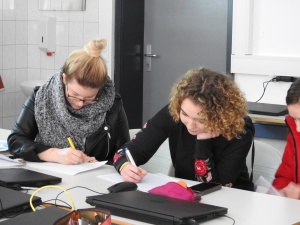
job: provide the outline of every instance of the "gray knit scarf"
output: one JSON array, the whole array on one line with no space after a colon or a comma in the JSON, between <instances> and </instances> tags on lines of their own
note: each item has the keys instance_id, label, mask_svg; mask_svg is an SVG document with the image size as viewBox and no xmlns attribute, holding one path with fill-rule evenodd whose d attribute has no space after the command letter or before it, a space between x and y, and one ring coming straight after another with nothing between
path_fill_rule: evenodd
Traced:
<instances>
[{"instance_id":1,"label":"gray knit scarf","mask_svg":"<svg viewBox=\"0 0 300 225\"><path fill-rule=\"evenodd\" d=\"M39 132L36 141L55 148L63 148L70 147L67 138L69 135L72 139L77 150L85 151L85 138L89 136L98 130L104 122L107 111L113 106L115 95L115 91L113 83L109 78L104 86L97 95L98 99L97 103L87 105L78 110L74 110L67 101L65 95L64 86L62 80L62 71L55 75L44 85L40 87L36 95L35 104L35 117Z\"/></svg>"}]
</instances>

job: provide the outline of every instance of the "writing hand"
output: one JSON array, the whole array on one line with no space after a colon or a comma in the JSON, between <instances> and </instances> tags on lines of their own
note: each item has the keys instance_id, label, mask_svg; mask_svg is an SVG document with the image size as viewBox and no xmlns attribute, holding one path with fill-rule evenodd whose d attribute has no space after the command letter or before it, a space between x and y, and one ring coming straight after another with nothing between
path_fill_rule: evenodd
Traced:
<instances>
[{"instance_id":1,"label":"writing hand","mask_svg":"<svg viewBox=\"0 0 300 225\"><path fill-rule=\"evenodd\" d=\"M87 157L84 153L78 150L71 148L57 149L59 148L50 148L45 151L38 154L39 158L42 160L50 162L56 162L61 164L72 165L80 164L80 163L84 162L85 157Z\"/></svg>"},{"instance_id":2,"label":"writing hand","mask_svg":"<svg viewBox=\"0 0 300 225\"><path fill-rule=\"evenodd\" d=\"M84 162L92 162L90 163L94 162L98 162L97 161L95 158L96 157L85 156L84 158Z\"/></svg>"},{"instance_id":3,"label":"writing hand","mask_svg":"<svg viewBox=\"0 0 300 225\"><path fill-rule=\"evenodd\" d=\"M121 176L127 181L128 181L132 182L137 183L141 182L142 178L146 175L147 175L147 171L139 167L136 167L131 164L128 164L123 168L121 172Z\"/></svg>"}]
</instances>

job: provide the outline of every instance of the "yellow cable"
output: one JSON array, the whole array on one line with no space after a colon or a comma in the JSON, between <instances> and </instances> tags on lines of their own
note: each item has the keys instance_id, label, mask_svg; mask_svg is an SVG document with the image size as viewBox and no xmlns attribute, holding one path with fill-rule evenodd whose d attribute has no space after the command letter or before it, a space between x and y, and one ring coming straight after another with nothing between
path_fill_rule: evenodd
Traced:
<instances>
[{"instance_id":1,"label":"yellow cable","mask_svg":"<svg viewBox=\"0 0 300 225\"><path fill-rule=\"evenodd\" d=\"M36 210L32 203L32 200L36 193L41 190L47 188L56 188L60 189L65 192L71 203L72 209L72 211L76 209L75 208L74 202L72 198L68 192L67 191L67 190L59 186L53 185L46 185L48 186L44 186L38 189L33 192L30 198L30 205L33 211L37 211Z\"/></svg>"}]
</instances>

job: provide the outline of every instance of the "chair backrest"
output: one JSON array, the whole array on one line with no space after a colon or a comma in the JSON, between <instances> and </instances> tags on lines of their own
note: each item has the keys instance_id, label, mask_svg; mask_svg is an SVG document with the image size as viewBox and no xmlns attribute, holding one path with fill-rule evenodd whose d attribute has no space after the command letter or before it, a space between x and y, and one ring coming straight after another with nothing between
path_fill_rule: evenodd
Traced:
<instances>
[{"instance_id":1,"label":"chair backrest","mask_svg":"<svg viewBox=\"0 0 300 225\"><path fill-rule=\"evenodd\" d=\"M253 182L255 183L260 176L264 177L265 179L271 183L273 182L275 175L276 172L281 162L282 157L282 153L278 150L272 146L268 144L258 140L254 140L255 149L255 153L253 171ZM252 168L251 164L252 152L252 146L248 154L246 162L250 173Z\"/></svg>"},{"instance_id":2,"label":"chair backrest","mask_svg":"<svg viewBox=\"0 0 300 225\"><path fill-rule=\"evenodd\" d=\"M136 133L137 133L141 130L139 129L131 129L129 130L130 138L131 139L132 139Z\"/></svg>"},{"instance_id":3,"label":"chair backrest","mask_svg":"<svg viewBox=\"0 0 300 225\"><path fill-rule=\"evenodd\" d=\"M171 160L169 148L169 143L167 138L161 145L157 151L146 164L139 166L142 168L146 170L147 172L152 173L162 173L168 175L169 170L171 163L172 165ZM130 137L132 139L136 133L140 131L140 129L129 129Z\"/></svg>"}]
</instances>

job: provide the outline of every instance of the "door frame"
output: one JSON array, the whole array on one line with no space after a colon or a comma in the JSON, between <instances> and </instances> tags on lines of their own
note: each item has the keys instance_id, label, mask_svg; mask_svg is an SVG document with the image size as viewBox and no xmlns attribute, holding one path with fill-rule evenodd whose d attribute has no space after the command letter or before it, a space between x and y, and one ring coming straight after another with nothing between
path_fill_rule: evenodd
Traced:
<instances>
[{"instance_id":1,"label":"door frame","mask_svg":"<svg viewBox=\"0 0 300 225\"><path fill-rule=\"evenodd\" d=\"M115 3L115 54L114 75L114 79L116 90L122 97L124 108L127 116L130 129L137 128L141 128L143 124L142 118L143 112L143 72L144 50L144 0L117 0ZM132 65L136 68L129 70L128 65Z\"/></svg>"}]
</instances>

